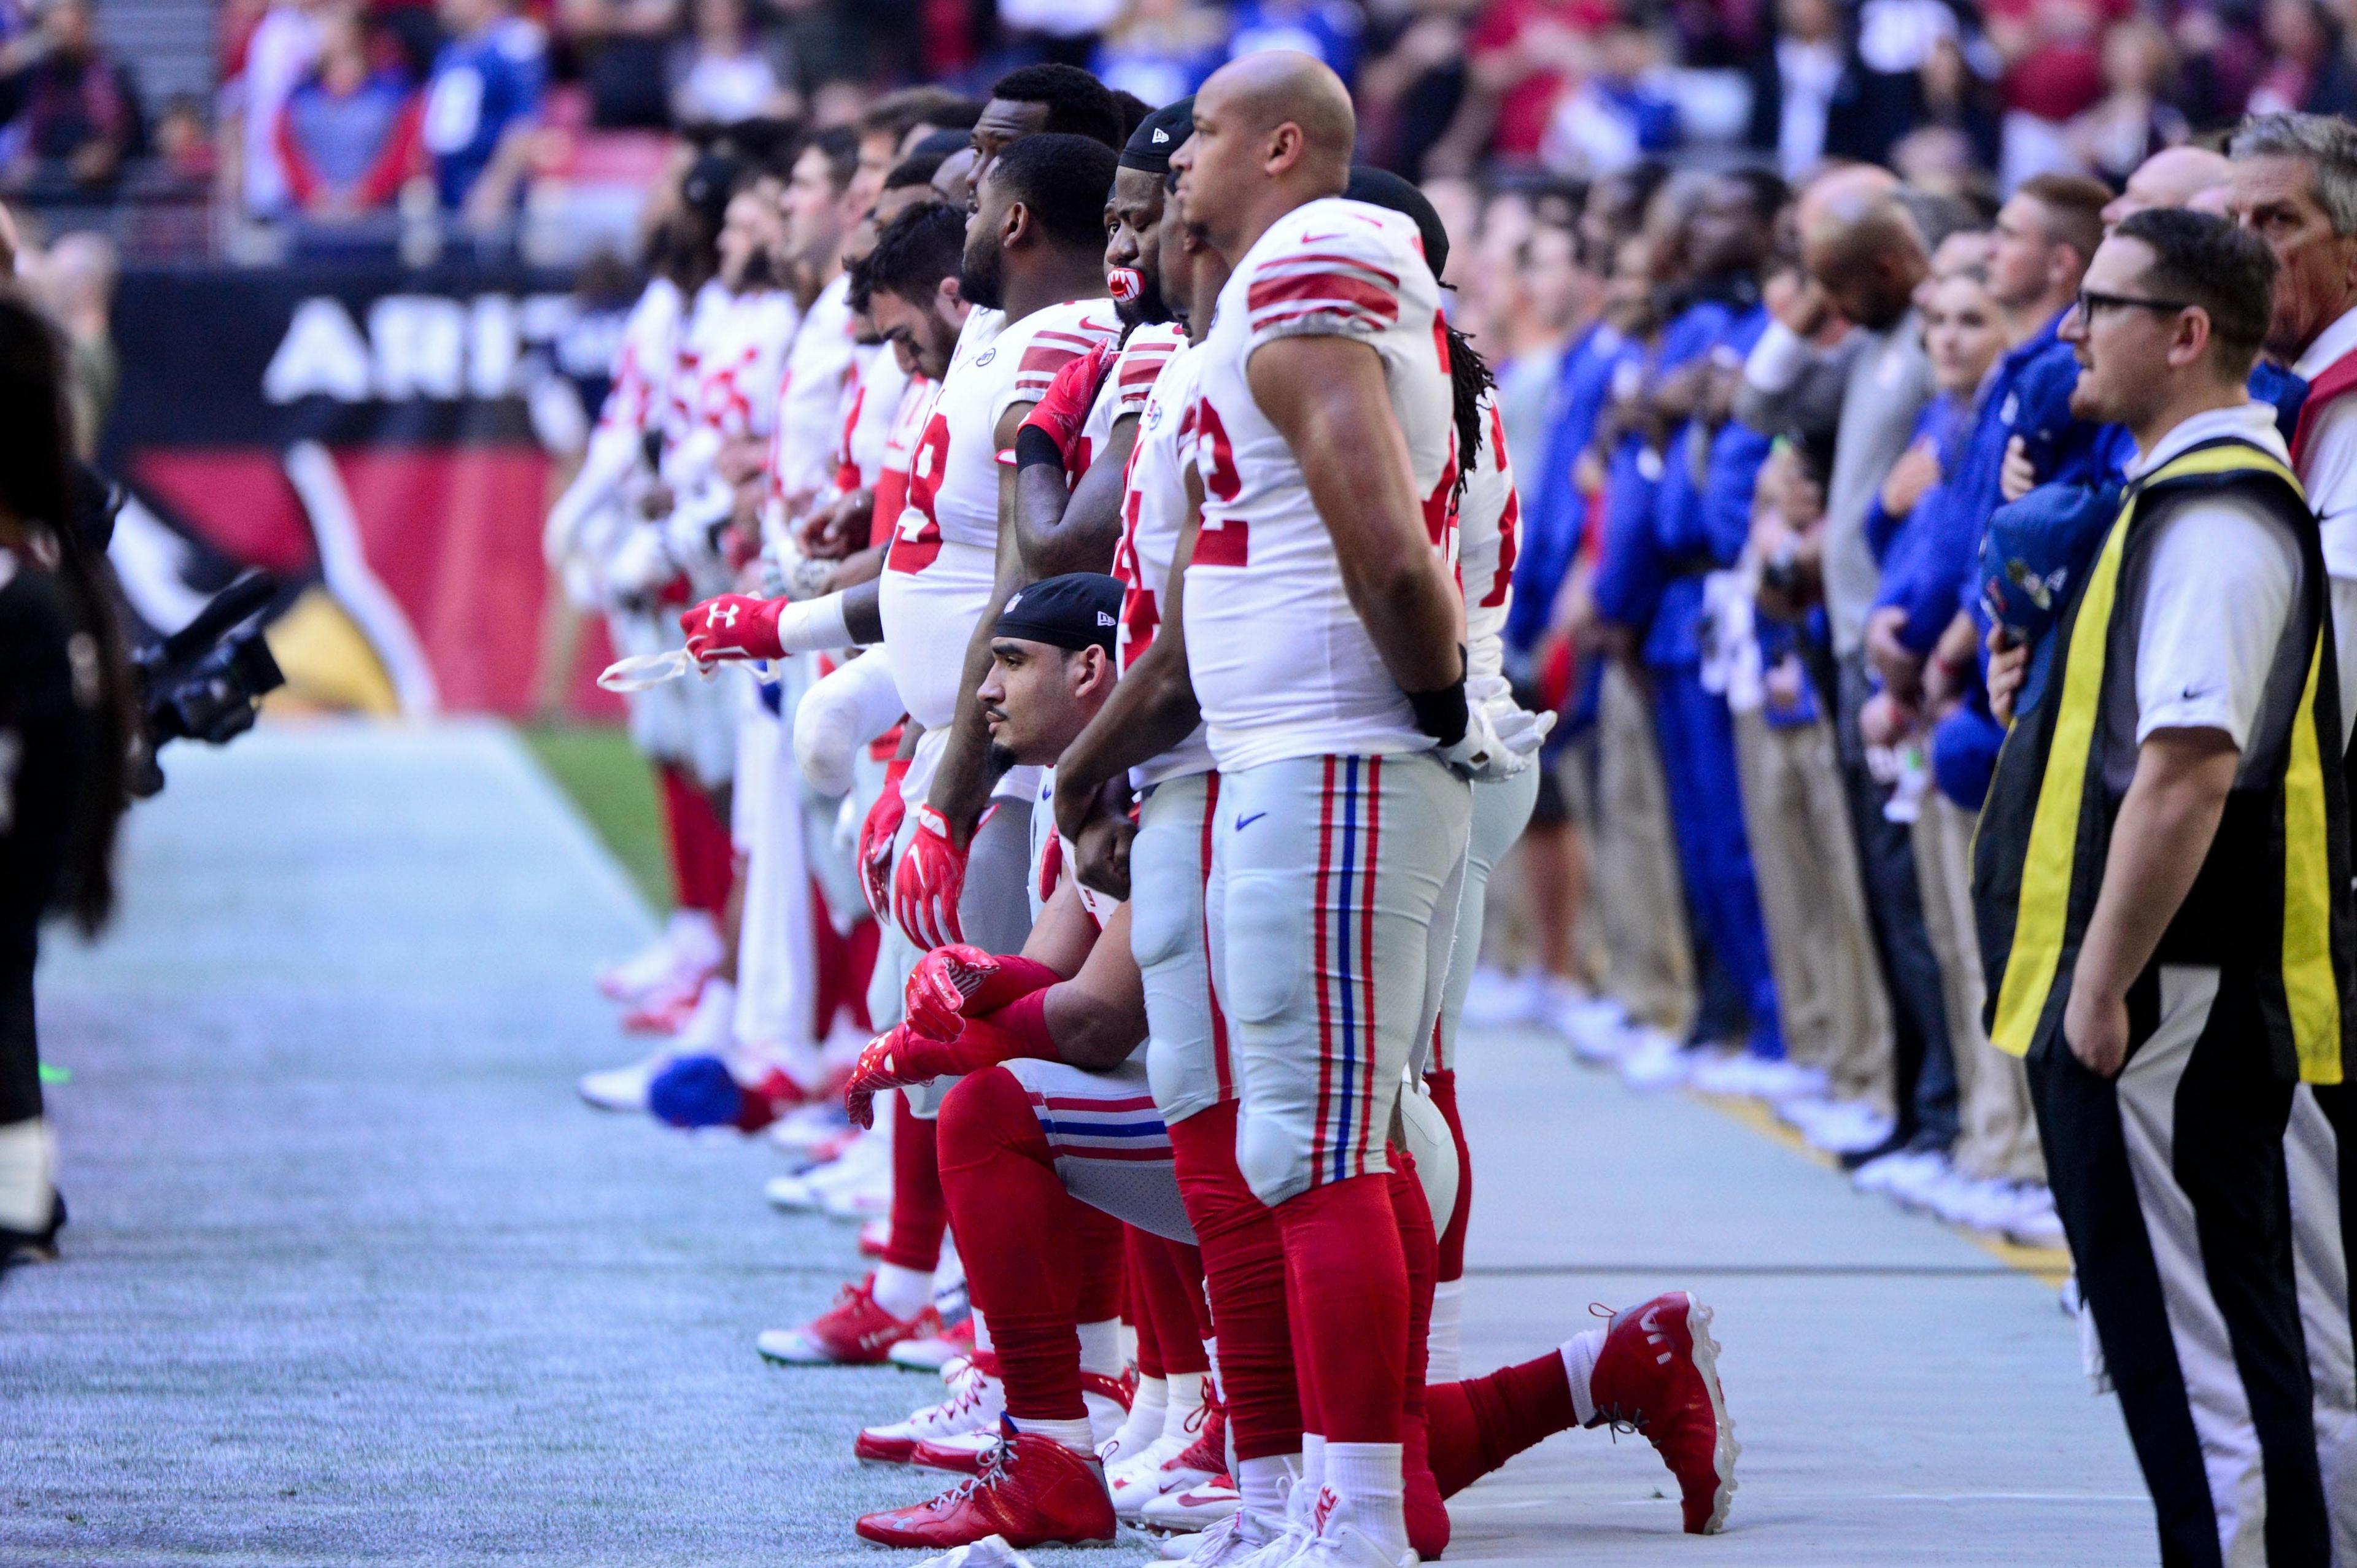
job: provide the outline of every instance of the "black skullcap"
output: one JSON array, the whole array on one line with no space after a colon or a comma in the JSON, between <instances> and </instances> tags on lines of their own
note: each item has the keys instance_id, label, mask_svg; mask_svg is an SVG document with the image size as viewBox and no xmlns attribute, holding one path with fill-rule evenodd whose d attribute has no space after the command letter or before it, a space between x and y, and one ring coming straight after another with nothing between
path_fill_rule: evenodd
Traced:
<instances>
[{"instance_id":1,"label":"black skullcap","mask_svg":"<svg viewBox=\"0 0 2357 1568\"><path fill-rule=\"evenodd\" d=\"M1168 171L1171 154L1192 134L1192 95L1154 111L1136 128L1120 155L1119 166L1142 170L1158 175Z\"/></svg>"},{"instance_id":2,"label":"black skullcap","mask_svg":"<svg viewBox=\"0 0 2357 1568\"><path fill-rule=\"evenodd\" d=\"M1121 581L1104 574L1074 573L1052 577L1023 588L1009 598L997 621L994 634L1075 650L1093 645L1113 655L1124 595Z\"/></svg>"},{"instance_id":3,"label":"black skullcap","mask_svg":"<svg viewBox=\"0 0 2357 1568\"><path fill-rule=\"evenodd\" d=\"M1445 270L1449 251L1449 238L1437 211L1416 186L1395 173L1369 166L1352 166L1345 198L1405 214L1415 221L1421 234L1426 263L1437 277Z\"/></svg>"},{"instance_id":4,"label":"black skullcap","mask_svg":"<svg viewBox=\"0 0 2357 1568\"><path fill-rule=\"evenodd\" d=\"M704 218L716 231L724 220L726 206L750 166L745 160L726 152L709 152L697 158L683 177L680 194L682 206Z\"/></svg>"}]
</instances>

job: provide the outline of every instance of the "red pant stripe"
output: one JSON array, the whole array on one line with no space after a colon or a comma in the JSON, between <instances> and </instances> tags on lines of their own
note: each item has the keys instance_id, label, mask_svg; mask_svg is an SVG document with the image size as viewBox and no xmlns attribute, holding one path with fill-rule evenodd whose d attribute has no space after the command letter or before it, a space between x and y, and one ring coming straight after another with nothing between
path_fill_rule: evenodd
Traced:
<instances>
[{"instance_id":1,"label":"red pant stripe","mask_svg":"<svg viewBox=\"0 0 2357 1568\"><path fill-rule=\"evenodd\" d=\"M1335 759L1329 756L1323 762L1318 867L1313 902L1314 951L1314 975L1318 992L1318 1036L1320 1047L1318 1104L1316 1125L1322 1135L1328 1125L1332 1095L1331 1075L1332 1055L1326 1047L1333 1030L1332 1006L1325 979L1329 968L1328 918L1333 851ZM1318 1161L1313 1157L1311 1177L1314 1186L1321 1177Z\"/></svg>"},{"instance_id":2,"label":"red pant stripe","mask_svg":"<svg viewBox=\"0 0 2357 1568\"><path fill-rule=\"evenodd\" d=\"M1209 902L1207 895L1203 900L1203 930L1207 1002L1216 1080L1220 1099L1224 1101L1234 1097L1228 1036L1222 1011L1207 958L1211 950L1209 925ZM1220 776L1216 769L1206 776L1206 795L1201 831L1201 875L1206 895L1211 880L1213 852L1213 834L1219 809Z\"/></svg>"},{"instance_id":3,"label":"red pant stripe","mask_svg":"<svg viewBox=\"0 0 2357 1568\"><path fill-rule=\"evenodd\" d=\"M1365 1042L1365 1050L1361 1054L1357 1039L1349 1043L1355 1055L1361 1055L1364 1062L1354 1174L1365 1174L1365 1153L1372 1135L1371 1117L1377 1087L1372 1081L1376 1060L1375 1042L1377 1025L1374 982L1376 967L1373 930L1380 845L1381 756L1369 758L1365 810L1367 822L1360 914L1362 936L1360 947L1362 998L1361 1039Z\"/></svg>"}]
</instances>

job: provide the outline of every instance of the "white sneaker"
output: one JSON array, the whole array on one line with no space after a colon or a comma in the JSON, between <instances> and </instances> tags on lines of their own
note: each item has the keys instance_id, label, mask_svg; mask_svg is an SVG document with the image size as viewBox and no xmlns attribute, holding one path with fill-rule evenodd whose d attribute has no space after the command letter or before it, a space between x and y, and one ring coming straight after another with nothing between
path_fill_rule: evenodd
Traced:
<instances>
[{"instance_id":1,"label":"white sneaker","mask_svg":"<svg viewBox=\"0 0 2357 1568\"><path fill-rule=\"evenodd\" d=\"M821 1197L820 1208L833 1219L860 1221L888 1215L891 1207L892 1174L888 1160L877 1168L857 1173L855 1178L830 1185Z\"/></svg>"},{"instance_id":2,"label":"white sneaker","mask_svg":"<svg viewBox=\"0 0 2357 1568\"><path fill-rule=\"evenodd\" d=\"M1144 1502L1134 1522L1149 1530L1166 1533L1189 1534L1206 1530L1241 1508L1241 1494L1226 1477L1218 1477L1194 1486L1163 1493Z\"/></svg>"},{"instance_id":3,"label":"white sneaker","mask_svg":"<svg viewBox=\"0 0 2357 1568\"><path fill-rule=\"evenodd\" d=\"M1695 1055L1666 1033L1656 1029L1632 1030L1635 1045L1620 1058L1618 1066L1623 1081L1632 1088L1642 1090L1672 1089L1685 1083L1695 1063Z\"/></svg>"},{"instance_id":4,"label":"white sneaker","mask_svg":"<svg viewBox=\"0 0 2357 1568\"><path fill-rule=\"evenodd\" d=\"M1168 1491L1194 1485L1211 1477L1189 1467L1166 1477L1164 1466L1186 1450L1192 1439L1181 1434L1164 1433L1126 1458L1117 1458L1107 1469L1107 1484L1117 1517L1133 1523L1146 1502Z\"/></svg>"},{"instance_id":5,"label":"white sneaker","mask_svg":"<svg viewBox=\"0 0 2357 1568\"><path fill-rule=\"evenodd\" d=\"M580 1097L593 1107L611 1112L646 1113L649 1093L652 1079L674 1060L677 1053L669 1047L652 1052L636 1063L584 1074L576 1083Z\"/></svg>"},{"instance_id":6,"label":"white sneaker","mask_svg":"<svg viewBox=\"0 0 2357 1568\"><path fill-rule=\"evenodd\" d=\"M848 1124L843 1106L835 1101L795 1106L771 1124L766 1133L773 1144L794 1155L805 1153L841 1134Z\"/></svg>"},{"instance_id":7,"label":"white sneaker","mask_svg":"<svg viewBox=\"0 0 2357 1568\"><path fill-rule=\"evenodd\" d=\"M855 1443L855 1456L866 1463L909 1464L920 1443L939 1444L981 1433L996 1438L1005 1408L1005 1391L1001 1380L972 1369L944 1401L915 1411L905 1420L863 1429Z\"/></svg>"},{"instance_id":8,"label":"white sneaker","mask_svg":"<svg viewBox=\"0 0 2357 1568\"><path fill-rule=\"evenodd\" d=\"M1807 1101L1823 1094L1827 1084L1824 1072L1781 1059L1770 1060L1741 1052L1695 1063L1688 1085L1704 1093L1758 1098L1774 1102Z\"/></svg>"},{"instance_id":9,"label":"white sneaker","mask_svg":"<svg viewBox=\"0 0 2357 1568\"><path fill-rule=\"evenodd\" d=\"M888 1179L890 1157L889 1139L866 1133L852 1142L835 1160L800 1174L772 1178L765 1185L764 1193L772 1206L793 1212L821 1209L828 1195L839 1187L867 1180L880 1168Z\"/></svg>"},{"instance_id":10,"label":"white sneaker","mask_svg":"<svg viewBox=\"0 0 2357 1568\"><path fill-rule=\"evenodd\" d=\"M1480 1027L1510 1027L1538 1022L1544 1000L1544 976L1536 970L1513 975L1484 964L1476 966L1461 1014L1462 1023Z\"/></svg>"},{"instance_id":11,"label":"white sneaker","mask_svg":"<svg viewBox=\"0 0 2357 1568\"><path fill-rule=\"evenodd\" d=\"M1286 1561L1286 1568L1418 1568L1421 1560L1412 1547L1395 1555L1354 1525L1329 1520L1329 1528L1309 1541L1297 1555Z\"/></svg>"},{"instance_id":12,"label":"white sneaker","mask_svg":"<svg viewBox=\"0 0 2357 1568\"><path fill-rule=\"evenodd\" d=\"M1287 1538L1284 1529L1238 1508L1199 1534L1174 1537L1160 1548L1163 1559L1192 1563L1198 1568L1238 1568L1261 1558L1268 1549Z\"/></svg>"},{"instance_id":13,"label":"white sneaker","mask_svg":"<svg viewBox=\"0 0 2357 1568\"><path fill-rule=\"evenodd\" d=\"M1990 1231L2002 1230L2002 1220L2011 1214L2017 1200L2010 1184L1969 1176L1951 1165L1942 1176L1919 1188L1915 1194L1921 1206L1943 1221L1967 1229Z\"/></svg>"},{"instance_id":14,"label":"white sneaker","mask_svg":"<svg viewBox=\"0 0 2357 1568\"><path fill-rule=\"evenodd\" d=\"M1801 1101L1781 1103L1779 1112L1794 1125L1812 1147L1826 1153L1840 1155L1875 1148L1889 1139L1896 1125L1895 1118L1877 1112L1865 1101Z\"/></svg>"},{"instance_id":15,"label":"white sneaker","mask_svg":"<svg viewBox=\"0 0 2357 1568\"><path fill-rule=\"evenodd\" d=\"M1944 1156L1934 1152L1900 1150L1861 1165L1852 1176L1853 1186L1859 1191L1898 1197L1900 1186L1912 1189L1934 1180L1947 1169Z\"/></svg>"},{"instance_id":16,"label":"white sneaker","mask_svg":"<svg viewBox=\"0 0 2357 1568\"><path fill-rule=\"evenodd\" d=\"M2067 1239L2054 1207L2050 1190L2044 1187L2026 1184L2018 1189L2020 1198L2015 1212L2004 1227L2009 1240L2025 1247L2060 1248L2066 1245Z\"/></svg>"},{"instance_id":17,"label":"white sneaker","mask_svg":"<svg viewBox=\"0 0 2357 1568\"><path fill-rule=\"evenodd\" d=\"M673 913L662 934L639 952L608 967L597 978L601 993L618 1002L637 1002L662 989L701 978L716 967L721 956L721 941L712 917L701 911L683 909Z\"/></svg>"}]
</instances>

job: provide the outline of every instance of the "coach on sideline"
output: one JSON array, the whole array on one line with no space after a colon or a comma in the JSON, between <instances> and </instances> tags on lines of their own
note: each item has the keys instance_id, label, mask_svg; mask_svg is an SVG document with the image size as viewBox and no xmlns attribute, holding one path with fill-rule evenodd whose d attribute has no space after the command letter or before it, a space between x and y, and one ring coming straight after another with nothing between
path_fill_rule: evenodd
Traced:
<instances>
[{"instance_id":1,"label":"coach on sideline","mask_svg":"<svg viewBox=\"0 0 2357 1568\"><path fill-rule=\"evenodd\" d=\"M1996 1047L2025 1057L2056 1200L2101 1348L2158 1514L2165 1563L2327 1564L2331 1551L2291 1252L2283 1144L2296 1083L2340 1081L2349 1007L2348 816L2324 562L2317 527L2268 405L2251 401L2244 382L2268 329L2276 262L2259 238L2208 214L2158 209L2126 219L2095 252L2063 333L2082 365L2072 413L2126 426L2136 445L2123 505L2059 621L2044 696L2016 720L1985 806L1974 867Z\"/></svg>"}]
</instances>

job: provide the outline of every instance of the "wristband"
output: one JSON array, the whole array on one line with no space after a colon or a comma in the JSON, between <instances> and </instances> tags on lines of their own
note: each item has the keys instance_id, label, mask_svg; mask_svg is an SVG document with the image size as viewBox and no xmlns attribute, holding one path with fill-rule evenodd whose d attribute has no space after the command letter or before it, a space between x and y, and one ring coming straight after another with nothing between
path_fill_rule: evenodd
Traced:
<instances>
[{"instance_id":1,"label":"wristband","mask_svg":"<svg viewBox=\"0 0 2357 1568\"><path fill-rule=\"evenodd\" d=\"M1019 428L1015 442L1016 463L1019 470L1038 467L1054 467L1060 476L1065 467L1064 455L1052 435L1037 425L1027 424Z\"/></svg>"},{"instance_id":2,"label":"wristband","mask_svg":"<svg viewBox=\"0 0 2357 1568\"><path fill-rule=\"evenodd\" d=\"M1464 737L1470 721L1464 679L1461 673L1458 680L1446 686L1425 692L1406 693L1418 728L1445 748L1455 745Z\"/></svg>"}]
</instances>

